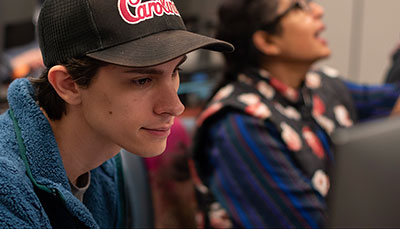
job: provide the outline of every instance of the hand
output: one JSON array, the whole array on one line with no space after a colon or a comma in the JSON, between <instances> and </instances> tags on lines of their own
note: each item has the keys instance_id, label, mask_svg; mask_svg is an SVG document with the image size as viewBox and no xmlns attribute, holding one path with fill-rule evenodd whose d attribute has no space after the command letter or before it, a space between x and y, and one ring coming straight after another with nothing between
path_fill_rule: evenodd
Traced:
<instances>
[{"instance_id":1,"label":"hand","mask_svg":"<svg viewBox=\"0 0 400 229\"><path fill-rule=\"evenodd\" d=\"M213 203L210 208L209 214L210 224L212 228L232 228L232 223L225 209L223 209L219 203Z\"/></svg>"}]
</instances>

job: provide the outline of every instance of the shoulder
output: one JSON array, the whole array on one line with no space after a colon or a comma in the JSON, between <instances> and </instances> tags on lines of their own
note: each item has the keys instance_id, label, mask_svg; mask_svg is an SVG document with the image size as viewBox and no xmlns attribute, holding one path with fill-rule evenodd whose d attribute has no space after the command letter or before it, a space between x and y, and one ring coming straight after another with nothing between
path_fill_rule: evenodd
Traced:
<instances>
[{"instance_id":1,"label":"shoulder","mask_svg":"<svg viewBox=\"0 0 400 229\"><path fill-rule=\"evenodd\" d=\"M322 67L314 68L307 74L306 78L306 82L308 86L314 87L319 86L318 83L331 82L341 82L343 78L343 77L340 72L336 69L328 66L320 66ZM321 86L327 86L322 84L321 84Z\"/></svg>"},{"instance_id":2,"label":"shoulder","mask_svg":"<svg viewBox=\"0 0 400 229\"><path fill-rule=\"evenodd\" d=\"M234 83L227 85L219 90L215 95L212 100L208 105L202 112L198 117L196 121L197 126L202 126L205 121L213 121L233 112L233 113L251 116L264 120L269 118L271 116L271 112L269 108L269 104L265 104L266 100L262 101L263 97L254 86L241 82L234 82ZM265 93L268 94L268 88L263 88Z\"/></svg>"},{"instance_id":3,"label":"shoulder","mask_svg":"<svg viewBox=\"0 0 400 229\"><path fill-rule=\"evenodd\" d=\"M3 202L4 198L9 199L8 197L15 197L15 201L26 195L30 192L34 193L32 184L29 179L26 175L26 171L24 163L21 158L19 154L19 150L14 131L12 122L7 113L3 113L5 114L0 115L0 188L0 198L2 198L1 202Z\"/></svg>"},{"instance_id":4,"label":"shoulder","mask_svg":"<svg viewBox=\"0 0 400 229\"><path fill-rule=\"evenodd\" d=\"M243 135L249 136L266 128L268 123L267 121L238 110L229 110L225 109L215 114L206 120L205 123L197 128L195 134L195 143L199 141L203 142L219 140L223 139L223 141L230 139L231 140L238 138L245 136Z\"/></svg>"},{"instance_id":5,"label":"shoulder","mask_svg":"<svg viewBox=\"0 0 400 229\"><path fill-rule=\"evenodd\" d=\"M24 195L28 192L33 191L33 187L29 179L26 175L26 171L23 162L12 156L8 157L4 155L0 157L0 193L7 195L13 196ZM2 197L4 195L0 195Z\"/></svg>"},{"instance_id":6,"label":"shoulder","mask_svg":"<svg viewBox=\"0 0 400 229\"><path fill-rule=\"evenodd\" d=\"M12 121L8 113L9 112L4 112L4 113L0 115L0 136L7 136L9 135L11 131L13 131Z\"/></svg>"},{"instance_id":7,"label":"shoulder","mask_svg":"<svg viewBox=\"0 0 400 229\"><path fill-rule=\"evenodd\" d=\"M33 189L32 184L27 176L26 177L24 166L14 159L0 156L0 227L40 227L47 224L45 214L41 207L40 203Z\"/></svg>"},{"instance_id":8,"label":"shoulder","mask_svg":"<svg viewBox=\"0 0 400 229\"><path fill-rule=\"evenodd\" d=\"M343 77L338 70L335 69L328 66L324 66L319 68L315 68L307 74L306 79L307 88L308 87L317 91L321 91L324 94L332 94L336 96L342 97L348 95L350 92L343 79Z\"/></svg>"},{"instance_id":9,"label":"shoulder","mask_svg":"<svg viewBox=\"0 0 400 229\"><path fill-rule=\"evenodd\" d=\"M257 127L257 126L261 127L265 126L266 120L256 117L247 113L242 112L234 110L232 110L232 111L219 114L214 123L214 126L220 126L218 127L225 126L234 126L239 129L250 127Z\"/></svg>"},{"instance_id":10,"label":"shoulder","mask_svg":"<svg viewBox=\"0 0 400 229\"><path fill-rule=\"evenodd\" d=\"M6 166L10 167L20 165L22 165L22 160L20 160L17 141L16 142L16 137L11 119L8 114L8 112L7 112L0 115L0 163L2 166Z\"/></svg>"}]
</instances>

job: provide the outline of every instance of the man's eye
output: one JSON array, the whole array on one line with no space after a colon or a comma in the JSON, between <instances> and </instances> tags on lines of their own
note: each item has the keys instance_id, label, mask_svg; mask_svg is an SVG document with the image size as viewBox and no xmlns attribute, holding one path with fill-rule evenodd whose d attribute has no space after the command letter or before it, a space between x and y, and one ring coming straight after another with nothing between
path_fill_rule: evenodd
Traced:
<instances>
[{"instance_id":1,"label":"man's eye","mask_svg":"<svg viewBox=\"0 0 400 229\"><path fill-rule=\"evenodd\" d=\"M141 78L143 79L138 79L131 81L137 85L141 86L147 84L145 83L150 83L152 80L149 78Z\"/></svg>"}]
</instances>

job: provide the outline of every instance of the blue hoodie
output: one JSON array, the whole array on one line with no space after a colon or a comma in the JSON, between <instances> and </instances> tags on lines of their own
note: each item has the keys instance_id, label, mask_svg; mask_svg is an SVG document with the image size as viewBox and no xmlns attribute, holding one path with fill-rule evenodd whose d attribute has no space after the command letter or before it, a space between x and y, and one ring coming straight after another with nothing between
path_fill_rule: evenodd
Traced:
<instances>
[{"instance_id":1,"label":"blue hoodie","mask_svg":"<svg viewBox=\"0 0 400 229\"><path fill-rule=\"evenodd\" d=\"M65 208L73 217L89 228L106 228L117 227L121 217L121 202L119 192L121 178L117 168L119 164L116 158L111 159L99 167L91 171L91 184L84 197L83 203L73 196L70 186L52 130L48 121L41 111L34 98L34 90L28 79L15 80L9 87L8 96L10 110L0 115L0 228L52 228L48 217L35 191L39 189L51 193L58 197ZM67 219L60 217L57 221L63 223ZM21 135L19 144L17 134ZM26 148L25 152L20 148Z\"/></svg>"}]
</instances>

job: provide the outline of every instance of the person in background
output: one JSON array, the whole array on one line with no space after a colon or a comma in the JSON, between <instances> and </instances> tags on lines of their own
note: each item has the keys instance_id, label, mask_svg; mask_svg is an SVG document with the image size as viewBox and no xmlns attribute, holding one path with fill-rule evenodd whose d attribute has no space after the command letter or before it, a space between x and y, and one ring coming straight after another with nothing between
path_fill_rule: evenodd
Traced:
<instances>
[{"instance_id":1,"label":"person in background","mask_svg":"<svg viewBox=\"0 0 400 229\"><path fill-rule=\"evenodd\" d=\"M397 47L395 49L392 55L392 62L390 67L387 73L385 80L386 83L393 83L400 82L400 42Z\"/></svg>"},{"instance_id":2,"label":"person in background","mask_svg":"<svg viewBox=\"0 0 400 229\"><path fill-rule=\"evenodd\" d=\"M336 129L349 127L359 122L389 115L400 93L399 85L364 86L342 80L337 71L327 67L316 69L313 64L331 55L331 51L326 41L321 35L325 28L322 18L324 14L322 6L313 1L305 0L227 0L222 3L219 9L219 22L217 38L233 43L236 52L224 54L226 62L226 70L224 78L210 100L207 106L197 119L197 128L194 140L193 157L199 177L214 199L226 209L232 221L234 227L247 228L266 228L273 227L296 228L323 227L328 217L326 199L329 195L330 185L329 171L336 161L330 137Z\"/></svg>"},{"instance_id":3,"label":"person in background","mask_svg":"<svg viewBox=\"0 0 400 229\"><path fill-rule=\"evenodd\" d=\"M165 150L166 142L175 118L183 112L184 108L177 94L179 83L179 66L185 61L187 53L200 48L205 48L216 51L233 51L233 46L226 42L187 31L181 17L173 1L81 0L46 0L42 5L38 22L38 36L45 69L39 78L26 78L14 80L8 89L8 100L10 107L0 118L0 228L74 228L78 227L97 228L111 228L127 226L125 214L120 153L121 148L140 156L149 157L159 155Z\"/></svg>"}]
</instances>

